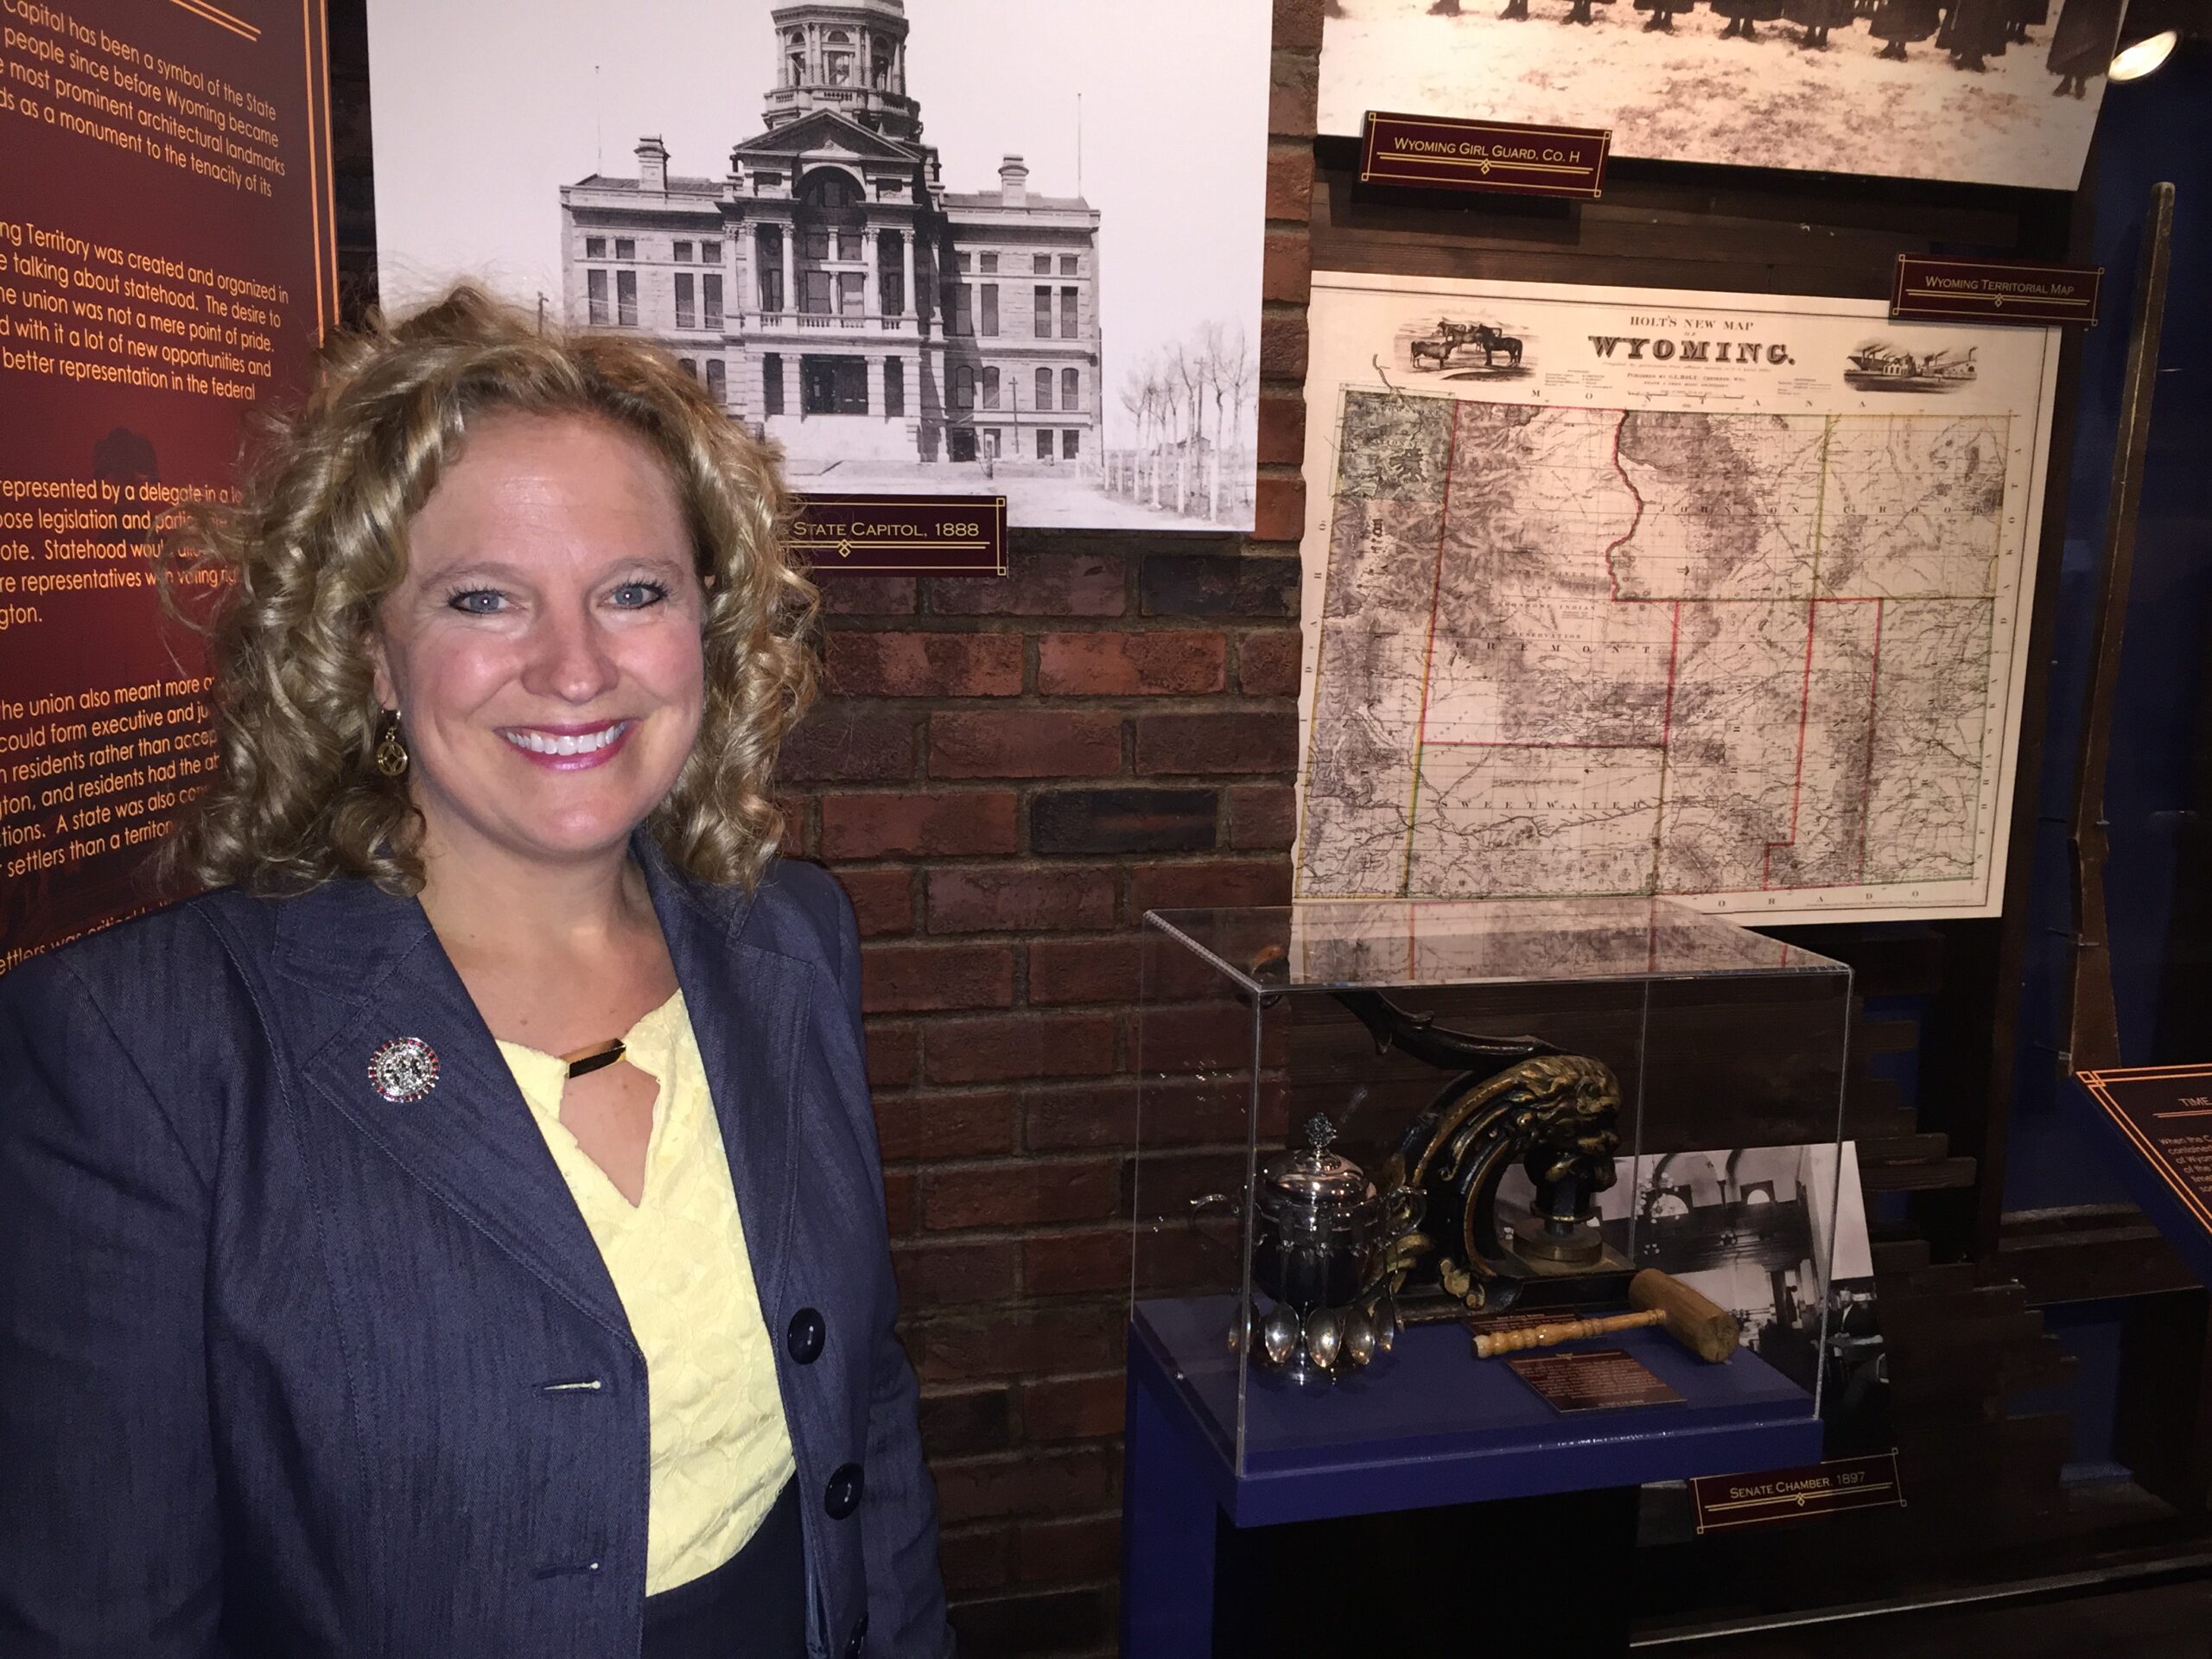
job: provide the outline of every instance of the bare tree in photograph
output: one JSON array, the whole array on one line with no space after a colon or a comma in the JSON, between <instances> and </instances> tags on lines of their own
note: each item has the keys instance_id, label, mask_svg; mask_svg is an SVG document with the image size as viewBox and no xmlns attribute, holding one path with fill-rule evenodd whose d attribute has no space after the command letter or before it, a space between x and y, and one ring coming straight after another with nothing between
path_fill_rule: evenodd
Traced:
<instances>
[{"instance_id":1,"label":"bare tree in photograph","mask_svg":"<svg viewBox=\"0 0 2212 1659\"><path fill-rule=\"evenodd\" d=\"M1241 326L1216 320L1203 325L1185 340L1147 357L1125 372L1118 402L1130 421L1134 449L1109 457L1109 488L1122 499L1211 523L1232 522L1252 506L1248 473L1254 457L1245 424L1256 395L1255 367L1248 334Z\"/></svg>"}]
</instances>

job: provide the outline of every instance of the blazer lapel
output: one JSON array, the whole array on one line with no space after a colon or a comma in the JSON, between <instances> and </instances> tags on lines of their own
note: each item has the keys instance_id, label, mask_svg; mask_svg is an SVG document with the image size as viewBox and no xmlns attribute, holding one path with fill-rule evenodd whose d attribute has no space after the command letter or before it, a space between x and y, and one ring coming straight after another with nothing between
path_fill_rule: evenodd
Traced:
<instances>
[{"instance_id":1,"label":"blazer lapel","mask_svg":"<svg viewBox=\"0 0 2212 1659\"><path fill-rule=\"evenodd\" d=\"M764 1311L775 1309L786 1254L785 1241L796 1182L797 1069L813 976L807 964L743 943L736 937L752 901L734 890L707 887L682 874L652 841L641 836L634 842L684 996L728 1158L742 1228Z\"/></svg>"},{"instance_id":2,"label":"blazer lapel","mask_svg":"<svg viewBox=\"0 0 2212 1659\"><path fill-rule=\"evenodd\" d=\"M279 962L306 1006L290 1026L310 1033L302 1068L315 1086L354 1125L432 1192L488 1235L560 1295L627 1341L630 1327L601 1254L487 1027L415 899L387 896L364 880L331 883L283 905L279 921ZM371 1056L387 1040L412 1037L429 1046L439 1063L435 1087L413 1102L387 1100L369 1078Z\"/></svg>"}]
</instances>

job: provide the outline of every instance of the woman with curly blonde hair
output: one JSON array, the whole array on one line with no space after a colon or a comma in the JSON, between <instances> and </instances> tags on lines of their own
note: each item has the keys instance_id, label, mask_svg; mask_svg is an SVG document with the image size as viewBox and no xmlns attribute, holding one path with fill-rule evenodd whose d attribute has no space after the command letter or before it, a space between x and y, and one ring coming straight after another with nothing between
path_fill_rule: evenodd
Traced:
<instances>
[{"instance_id":1,"label":"woman with curly blonde hair","mask_svg":"<svg viewBox=\"0 0 2212 1659\"><path fill-rule=\"evenodd\" d=\"M559 335L466 288L416 315L337 344L305 405L277 423L238 505L201 518L194 541L222 592L213 633L218 772L171 849L175 868L210 891L29 963L0 982L0 1456L15 1495L0 1510L0 1628L10 1655L216 1656L938 1656L950 1650L912 1371L899 1346L859 1023L859 955L850 906L821 872L776 858L775 753L812 691L813 590L785 556L785 496L772 459L664 354L608 334Z\"/></svg>"}]
</instances>

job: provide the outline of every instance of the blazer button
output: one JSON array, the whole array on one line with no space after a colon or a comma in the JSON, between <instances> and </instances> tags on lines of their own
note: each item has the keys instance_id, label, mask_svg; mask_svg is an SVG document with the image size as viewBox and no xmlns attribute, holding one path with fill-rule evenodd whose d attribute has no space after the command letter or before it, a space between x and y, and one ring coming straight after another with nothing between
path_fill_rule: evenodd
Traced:
<instances>
[{"instance_id":1,"label":"blazer button","mask_svg":"<svg viewBox=\"0 0 2212 1659\"><path fill-rule=\"evenodd\" d=\"M826 1329L823 1316L812 1307L803 1307L791 1318L787 1329L787 1350L793 1360L801 1364L810 1364L819 1357L824 1344Z\"/></svg>"},{"instance_id":2,"label":"blazer button","mask_svg":"<svg viewBox=\"0 0 2212 1659\"><path fill-rule=\"evenodd\" d=\"M860 1659L863 1652L864 1640L868 1624L868 1618L864 1614L853 1629L844 1649L845 1659Z\"/></svg>"},{"instance_id":3,"label":"blazer button","mask_svg":"<svg viewBox=\"0 0 2212 1659\"><path fill-rule=\"evenodd\" d=\"M858 1507L862 1494L863 1477L861 1467L856 1464L846 1464L835 1471L825 1489L824 1507L830 1518L840 1520L849 1517Z\"/></svg>"}]
</instances>

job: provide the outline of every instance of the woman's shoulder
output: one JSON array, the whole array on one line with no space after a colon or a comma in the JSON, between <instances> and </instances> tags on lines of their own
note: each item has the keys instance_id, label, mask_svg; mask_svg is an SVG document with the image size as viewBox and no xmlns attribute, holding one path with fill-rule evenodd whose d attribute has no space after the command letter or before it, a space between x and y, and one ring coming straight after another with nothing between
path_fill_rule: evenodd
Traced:
<instances>
[{"instance_id":1,"label":"woman's shoulder","mask_svg":"<svg viewBox=\"0 0 2212 1659\"><path fill-rule=\"evenodd\" d=\"M747 900L740 936L747 943L785 955L817 962L842 975L855 931L852 906L837 881L820 866L780 856L772 861Z\"/></svg>"},{"instance_id":2,"label":"woman's shoulder","mask_svg":"<svg viewBox=\"0 0 2212 1659\"><path fill-rule=\"evenodd\" d=\"M19 1010L86 999L104 1006L128 1007L152 1013L172 988L187 988L201 1000L237 982L237 959L264 944L273 931L272 906L235 888L222 888L170 902L43 951L0 978L0 1007L11 1004Z\"/></svg>"}]
</instances>

